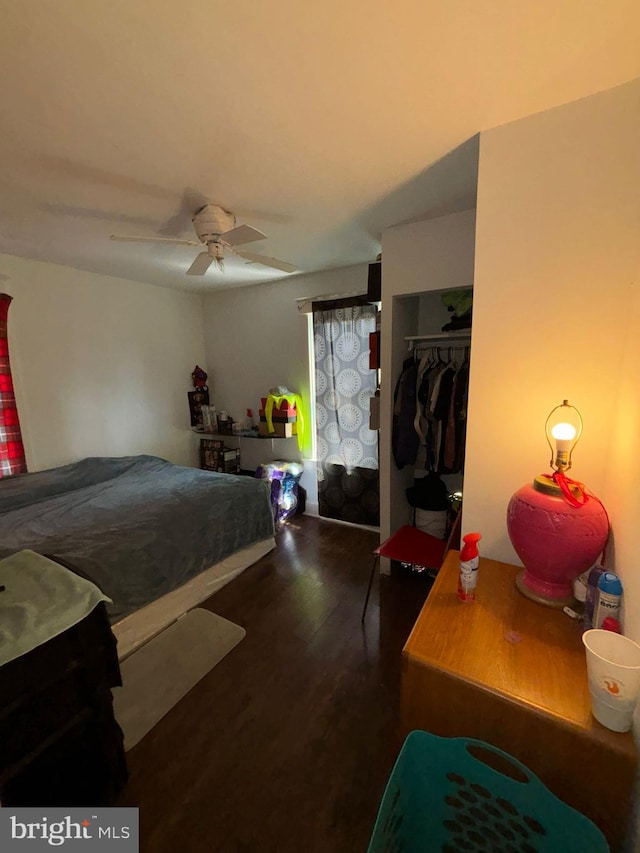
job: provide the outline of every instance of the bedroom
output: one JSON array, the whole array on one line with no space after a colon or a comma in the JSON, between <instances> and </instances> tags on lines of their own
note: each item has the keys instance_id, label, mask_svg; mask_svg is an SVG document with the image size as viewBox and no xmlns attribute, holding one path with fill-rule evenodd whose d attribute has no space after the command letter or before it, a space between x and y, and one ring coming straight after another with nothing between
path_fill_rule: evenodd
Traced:
<instances>
[{"instance_id":1,"label":"bedroom","mask_svg":"<svg viewBox=\"0 0 640 853\"><path fill-rule=\"evenodd\" d=\"M308 394L307 328L295 305L296 297L359 291L365 282L367 265L382 248L384 263L382 375L396 373L391 343L395 298L474 280L473 377L465 477L464 527L483 531L484 555L513 562L504 522L507 499L546 462L539 417L566 395L579 403L588 428L580 447L578 475L604 500L613 520L616 563L625 581L627 633L640 640L640 584L633 570L639 509L634 493L640 457L637 448L637 211L637 28L629 23L633 6L623 3L588 21L581 4L567 4L565 14L540 6L531 19L510 21L520 40L511 46L476 19L470 34L462 10L427 4L456 47L459 75L439 101L413 80L442 70L442 52L412 36L411 29L427 31L428 15L408 3L406 19L384 19L389 29L361 19L361 3L326 8L289 39L301 22L286 3L278 13L266 6L236 31L227 13L197 4L187 27L172 5L143 17L147 3L112 4L103 21L90 21L82 3L70 3L46 25L38 16L48 4L4 4L2 132L2 290L15 297L8 317L12 365L29 467L33 472L89 456L156 455L180 464L193 464L194 444L186 419L186 390L194 363L206 366L229 411L241 411L275 382ZM182 274L193 256L178 249L145 251L109 242L111 232L157 234L179 210L185 187L266 217L246 220L271 235L264 251L299 264L302 273L273 280L250 268L249 286L223 287L213 271L205 289L193 289ZM398 482L382 429L381 440L381 536L398 525L392 514ZM480 59L496 52L477 85L485 97L460 101ZM358 157L326 154L329 135ZM425 258L442 246L448 248L427 279ZM355 233L339 231L347 206L359 223ZM327 86L326 56L340 56L333 86ZM365 78L360 120L352 122L355 96ZM160 286L145 278L167 273L175 286ZM440 136L427 127L431 113L444 123ZM518 82L500 85L508 62ZM376 137L377 160L360 156ZM382 410L390 411L390 387L383 384ZM313 43L318 30L331 44L320 51ZM412 63L403 62L402 43L412 45ZM299 112L290 122L283 92ZM549 19L554 21L554 47L545 38ZM233 79L238 94L214 83ZM291 136L289 149L277 133L283 126ZM330 33L324 27L331 17L343 24ZM259 48L263 27L274 42ZM189 237L188 218L182 214L181 236ZM386 62L373 63L374 44ZM200 83L214 75L211 94Z\"/></svg>"}]
</instances>

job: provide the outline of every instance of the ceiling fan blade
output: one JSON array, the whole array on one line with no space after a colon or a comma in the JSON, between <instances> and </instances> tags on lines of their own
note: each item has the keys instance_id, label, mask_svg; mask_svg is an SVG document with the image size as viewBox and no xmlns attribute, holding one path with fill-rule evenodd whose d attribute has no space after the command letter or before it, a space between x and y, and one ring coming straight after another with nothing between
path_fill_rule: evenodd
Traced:
<instances>
[{"instance_id":1,"label":"ceiling fan blade","mask_svg":"<svg viewBox=\"0 0 640 853\"><path fill-rule=\"evenodd\" d=\"M266 239L267 235L252 226L246 225L240 225L220 235L222 240L230 246L238 245L255 241Z\"/></svg>"},{"instance_id":2,"label":"ceiling fan blade","mask_svg":"<svg viewBox=\"0 0 640 853\"><path fill-rule=\"evenodd\" d=\"M194 241L160 237L147 237L123 235L111 235L110 237L111 241L124 242L163 243L177 245L200 246L203 244Z\"/></svg>"},{"instance_id":3,"label":"ceiling fan blade","mask_svg":"<svg viewBox=\"0 0 640 853\"><path fill-rule=\"evenodd\" d=\"M207 271L210 265L215 261L214 257L210 256L208 252L203 252L197 255L197 256L187 271L186 275L200 276L204 275Z\"/></svg>"},{"instance_id":4,"label":"ceiling fan blade","mask_svg":"<svg viewBox=\"0 0 640 853\"><path fill-rule=\"evenodd\" d=\"M277 259L254 253L244 250L232 250L238 255L249 261L280 270L284 272L291 273L298 271L298 267L290 263Z\"/></svg>"}]
</instances>

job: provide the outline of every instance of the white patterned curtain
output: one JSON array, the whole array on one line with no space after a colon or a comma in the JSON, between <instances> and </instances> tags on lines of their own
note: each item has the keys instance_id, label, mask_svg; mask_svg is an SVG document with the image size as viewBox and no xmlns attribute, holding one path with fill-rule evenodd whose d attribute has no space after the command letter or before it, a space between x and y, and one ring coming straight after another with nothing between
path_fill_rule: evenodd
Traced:
<instances>
[{"instance_id":1,"label":"white patterned curtain","mask_svg":"<svg viewBox=\"0 0 640 853\"><path fill-rule=\"evenodd\" d=\"M376 389L376 371L369 368L369 334L375 331L376 308L372 305L354 305L352 299L327 303L315 303L313 312L316 379L316 417L319 503L321 515L358 523L378 525L379 519L378 433L369 429L369 406Z\"/></svg>"}]
</instances>

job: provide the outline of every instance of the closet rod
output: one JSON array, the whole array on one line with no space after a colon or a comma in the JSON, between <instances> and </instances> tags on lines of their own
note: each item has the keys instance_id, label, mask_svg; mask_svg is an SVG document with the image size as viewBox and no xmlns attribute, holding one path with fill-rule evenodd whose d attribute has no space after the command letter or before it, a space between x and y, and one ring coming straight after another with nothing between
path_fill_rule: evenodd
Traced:
<instances>
[{"instance_id":1,"label":"closet rod","mask_svg":"<svg viewBox=\"0 0 640 853\"><path fill-rule=\"evenodd\" d=\"M405 336L404 340L409 344L409 350L413 349L418 344L428 344L432 342L436 345L446 345L445 341L451 343L453 342L466 341L469 345L471 341L471 332L463 334L447 334L447 333L427 335Z\"/></svg>"}]
</instances>

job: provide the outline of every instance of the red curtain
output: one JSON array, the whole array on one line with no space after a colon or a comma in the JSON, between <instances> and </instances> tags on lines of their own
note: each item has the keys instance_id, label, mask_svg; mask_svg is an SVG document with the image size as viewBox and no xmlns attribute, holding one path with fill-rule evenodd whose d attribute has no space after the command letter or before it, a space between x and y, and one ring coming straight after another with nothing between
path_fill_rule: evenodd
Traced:
<instances>
[{"instance_id":1,"label":"red curtain","mask_svg":"<svg viewBox=\"0 0 640 853\"><path fill-rule=\"evenodd\" d=\"M7 316L12 297L6 294L0 294L0 477L4 477L27 472L25 456L15 398L10 366L7 332Z\"/></svg>"}]
</instances>

